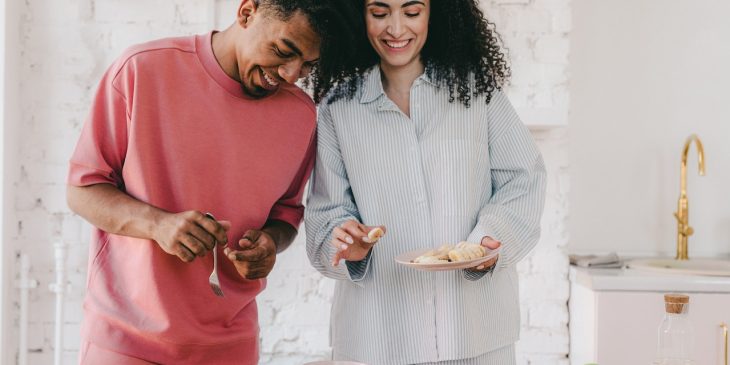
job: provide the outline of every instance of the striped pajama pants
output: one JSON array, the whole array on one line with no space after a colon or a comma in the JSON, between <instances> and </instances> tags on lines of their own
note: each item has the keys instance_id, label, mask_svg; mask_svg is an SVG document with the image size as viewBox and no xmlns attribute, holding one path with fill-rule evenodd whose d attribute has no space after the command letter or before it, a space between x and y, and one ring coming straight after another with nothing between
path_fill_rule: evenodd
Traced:
<instances>
[{"instance_id":1,"label":"striped pajama pants","mask_svg":"<svg viewBox=\"0 0 730 365\"><path fill-rule=\"evenodd\" d=\"M509 345L476 357L457 360L449 360L440 362L430 363L408 364L411 365L516 365L515 350L514 345ZM341 354L334 354L332 359L336 360L357 361L356 359L353 359ZM371 365L378 365L376 364L368 364Z\"/></svg>"}]
</instances>

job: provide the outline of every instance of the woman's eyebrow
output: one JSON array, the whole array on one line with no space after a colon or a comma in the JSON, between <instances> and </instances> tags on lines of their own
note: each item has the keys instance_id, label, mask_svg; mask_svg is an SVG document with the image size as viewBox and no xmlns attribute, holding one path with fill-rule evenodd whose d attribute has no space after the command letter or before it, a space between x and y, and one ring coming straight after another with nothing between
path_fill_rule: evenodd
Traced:
<instances>
[{"instance_id":1,"label":"woman's eyebrow","mask_svg":"<svg viewBox=\"0 0 730 365\"><path fill-rule=\"evenodd\" d=\"M412 5L416 5L419 4L425 6L425 3L421 1L415 0L411 1L409 1L403 4L402 7L407 7Z\"/></svg>"},{"instance_id":2,"label":"woman's eyebrow","mask_svg":"<svg viewBox=\"0 0 730 365\"><path fill-rule=\"evenodd\" d=\"M386 3L381 2L377 1L374 1L367 4L367 7L372 7L370 6L386 8L390 8L390 6Z\"/></svg>"}]
</instances>

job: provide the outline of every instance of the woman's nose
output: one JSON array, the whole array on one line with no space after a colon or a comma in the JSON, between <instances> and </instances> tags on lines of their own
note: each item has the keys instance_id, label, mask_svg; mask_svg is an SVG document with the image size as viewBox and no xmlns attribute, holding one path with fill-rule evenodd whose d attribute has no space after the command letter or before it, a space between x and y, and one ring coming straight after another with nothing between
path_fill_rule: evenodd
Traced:
<instances>
[{"instance_id":1,"label":"woman's nose","mask_svg":"<svg viewBox=\"0 0 730 365\"><path fill-rule=\"evenodd\" d=\"M387 31L389 35L393 36L394 38L398 38L403 34L403 30L404 28L401 21L398 16L391 16L393 17L389 17L389 23L386 30Z\"/></svg>"}]
</instances>

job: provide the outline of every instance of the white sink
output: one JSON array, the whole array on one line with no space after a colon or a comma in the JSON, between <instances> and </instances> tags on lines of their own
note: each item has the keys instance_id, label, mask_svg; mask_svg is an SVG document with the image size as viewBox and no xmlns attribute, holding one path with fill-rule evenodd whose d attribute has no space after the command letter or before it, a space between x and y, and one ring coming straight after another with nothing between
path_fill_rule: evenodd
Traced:
<instances>
[{"instance_id":1,"label":"white sink","mask_svg":"<svg viewBox=\"0 0 730 365\"><path fill-rule=\"evenodd\" d=\"M640 259L632 260L627 263L628 268L644 271L681 274L714 276L730 276L730 260L726 260L702 258L691 258L688 260L676 260L672 258L651 258L647 259Z\"/></svg>"}]
</instances>

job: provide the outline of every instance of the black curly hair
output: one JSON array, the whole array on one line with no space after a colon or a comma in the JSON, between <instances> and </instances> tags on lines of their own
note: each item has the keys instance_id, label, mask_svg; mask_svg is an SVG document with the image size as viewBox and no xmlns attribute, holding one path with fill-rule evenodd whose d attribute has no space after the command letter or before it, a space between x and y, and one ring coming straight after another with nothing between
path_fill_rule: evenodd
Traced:
<instances>
[{"instance_id":1,"label":"black curly hair","mask_svg":"<svg viewBox=\"0 0 730 365\"><path fill-rule=\"evenodd\" d=\"M500 90L508 81L511 74L506 52L494 24L486 20L476 0L430 0L430 18L428 28L428 37L421 52L421 59L426 66L426 74L439 85L447 87L449 92L449 102L457 100L469 108L472 97L483 96L488 104L495 90ZM368 41L364 44L360 41L359 59L348 67L356 70L353 78L340 82L340 86L333 91L327 102L331 102L343 97L352 98L356 89L361 84L364 72L380 62L379 57ZM365 1L361 1L360 10L363 17Z\"/></svg>"},{"instance_id":2,"label":"black curly hair","mask_svg":"<svg viewBox=\"0 0 730 365\"><path fill-rule=\"evenodd\" d=\"M313 29L319 36L321 41L319 62L312 68L312 72L303 81L305 87L309 89L315 102L319 103L328 92L335 86L355 77L360 68L356 66L360 63L358 44L362 42L365 29L361 0L253 0L256 5L271 11L280 19L286 21L299 12L305 16Z\"/></svg>"}]
</instances>

